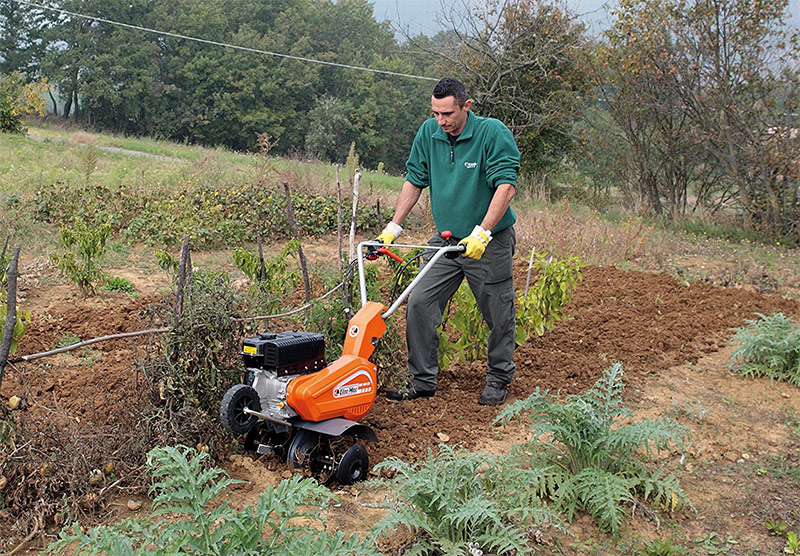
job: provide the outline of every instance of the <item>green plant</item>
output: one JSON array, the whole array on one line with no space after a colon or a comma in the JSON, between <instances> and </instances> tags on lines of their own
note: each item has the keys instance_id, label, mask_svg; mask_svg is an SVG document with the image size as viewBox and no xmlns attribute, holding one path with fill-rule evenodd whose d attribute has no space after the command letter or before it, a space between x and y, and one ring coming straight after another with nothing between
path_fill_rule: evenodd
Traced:
<instances>
[{"instance_id":1,"label":"green plant","mask_svg":"<svg viewBox=\"0 0 800 556\"><path fill-rule=\"evenodd\" d=\"M296 268L290 268L287 263L290 256L298 251L298 242L293 240L288 242L278 255L270 259L263 260L263 275L262 271L262 261L257 254L248 251L242 247L237 247L233 253L234 263L248 278L252 282L248 292L258 308L269 313L280 307L282 299L292 292L299 280L299 274Z\"/></svg>"},{"instance_id":2,"label":"green plant","mask_svg":"<svg viewBox=\"0 0 800 556\"><path fill-rule=\"evenodd\" d=\"M13 330L9 353L12 354L16 353L18 342L26 332L26 325L31 323L31 315L29 311L21 310L18 307L17 312L15 325ZM0 301L0 331L4 330L7 316L7 307L6 303Z\"/></svg>"},{"instance_id":3,"label":"green plant","mask_svg":"<svg viewBox=\"0 0 800 556\"><path fill-rule=\"evenodd\" d=\"M94 294L96 290L95 284L102 280L102 271L97 267L96 260L104 254L106 242L111 232L112 222L110 217L103 222L93 224L79 216L75 216L73 228L62 226L59 233L59 240L64 251L60 254L52 257L62 275L68 278L79 286L84 295Z\"/></svg>"},{"instance_id":4,"label":"green plant","mask_svg":"<svg viewBox=\"0 0 800 556\"><path fill-rule=\"evenodd\" d=\"M44 93L47 88L47 81L34 82L25 84L21 72L15 71L9 74L0 76L0 132L22 133L26 131L22 121L22 115L33 114L44 115L45 111Z\"/></svg>"},{"instance_id":5,"label":"green plant","mask_svg":"<svg viewBox=\"0 0 800 556\"><path fill-rule=\"evenodd\" d=\"M157 349L152 351L149 358L145 363L145 372L160 386L161 396L169 403L181 407L185 404L211 414L228 387L242 376L243 370L239 354L244 327L239 319L244 304L240 295L231 286L229 276L224 272L201 269L193 272L185 287L182 313L170 332L160 337ZM158 321L172 324L174 305L170 300L156 308Z\"/></svg>"},{"instance_id":6,"label":"green plant","mask_svg":"<svg viewBox=\"0 0 800 556\"><path fill-rule=\"evenodd\" d=\"M687 549L681 545L673 543L672 539L667 538L663 540L659 539L644 542L642 548L636 553L642 556L684 556L688 554Z\"/></svg>"},{"instance_id":7,"label":"green plant","mask_svg":"<svg viewBox=\"0 0 800 556\"><path fill-rule=\"evenodd\" d=\"M518 345L524 344L533 332L542 337L544 332L553 330L555 323L564 319L564 309L571 301L571 297L578 281L582 279L580 269L586 266L574 257L561 260L546 259L544 255L537 255L532 265L539 271L539 277L531 288L526 291L517 290L516 341ZM459 335L456 339L443 333L439 346L439 367L446 368L457 361L470 362L482 359L486 356L486 347L489 330L478 308L474 297L467 284L463 283L451 300L445 313L445 317L439 331L444 332L446 324L450 323L451 329Z\"/></svg>"},{"instance_id":8,"label":"green plant","mask_svg":"<svg viewBox=\"0 0 800 556\"><path fill-rule=\"evenodd\" d=\"M479 310L474 296L467 283L462 283L456 293L451 299L448 305L450 308L444 313L447 315L439 329L440 334L448 323L453 331L459 333L458 339L453 341L452 337L442 335L439 347L439 367L444 369L459 361L468 362L476 361L485 357L489 330Z\"/></svg>"},{"instance_id":9,"label":"green plant","mask_svg":"<svg viewBox=\"0 0 800 556\"><path fill-rule=\"evenodd\" d=\"M731 536L727 536L725 540L721 540L716 532L711 532L708 536L695 539L693 541L701 547L706 553L712 555L728 553L732 550L732 546L739 543Z\"/></svg>"},{"instance_id":10,"label":"green plant","mask_svg":"<svg viewBox=\"0 0 800 556\"><path fill-rule=\"evenodd\" d=\"M800 539L796 533L790 531L786 533L787 537L787 542L784 548L784 553L793 555L800 554Z\"/></svg>"},{"instance_id":11,"label":"green plant","mask_svg":"<svg viewBox=\"0 0 800 556\"><path fill-rule=\"evenodd\" d=\"M777 521L772 519L768 519L765 523L765 526L771 534L781 536L785 535L788 530L788 524L783 521Z\"/></svg>"},{"instance_id":12,"label":"green plant","mask_svg":"<svg viewBox=\"0 0 800 556\"><path fill-rule=\"evenodd\" d=\"M540 494L552 497L557 510L564 511L570 521L581 508L594 517L601 529L617 534L625 517L625 505L651 500L670 512L688 501L674 476L666 474L663 468L652 472L638 455L642 451L647 455L675 444L681 449L690 436L690 430L671 420L657 418L633 423L630 410L622 406L623 372L620 363L614 363L590 390L582 395L569 395L561 402L547 391L536 390L531 396L507 406L498 414L496 421L506 423L511 419L526 416L534 433L531 441L520 450L520 460L530 467L545 469L545 475L536 487Z\"/></svg>"},{"instance_id":13,"label":"green plant","mask_svg":"<svg viewBox=\"0 0 800 556\"><path fill-rule=\"evenodd\" d=\"M564 310L570 303L578 281L582 279L581 269L586 266L576 256L563 259L547 259L544 254L537 254L532 265L539 271L539 277L528 291L517 291L517 310L516 343L521 346L534 332L541 337L545 331L552 331L556 322L564 319Z\"/></svg>"},{"instance_id":14,"label":"green plant","mask_svg":"<svg viewBox=\"0 0 800 556\"><path fill-rule=\"evenodd\" d=\"M176 279L179 265L179 260L169 252L163 249L155 249L154 254L158 266L170 276L173 281Z\"/></svg>"},{"instance_id":15,"label":"green plant","mask_svg":"<svg viewBox=\"0 0 800 556\"><path fill-rule=\"evenodd\" d=\"M766 316L758 314L759 320L746 320L747 325L737 329L732 341L741 344L732 354L729 363L730 367L736 369L739 374L746 377L765 376L775 380L786 381L800 387L800 326L781 312Z\"/></svg>"},{"instance_id":16,"label":"green plant","mask_svg":"<svg viewBox=\"0 0 800 556\"><path fill-rule=\"evenodd\" d=\"M135 292L135 286L128 280L122 277L110 276L103 277L103 289L107 291L116 292L131 293Z\"/></svg>"},{"instance_id":17,"label":"green plant","mask_svg":"<svg viewBox=\"0 0 800 556\"><path fill-rule=\"evenodd\" d=\"M146 519L127 519L115 525L94 527L84 532L77 522L69 529L62 530L58 539L47 548L49 553L100 554L153 554L160 555L183 554L210 555L247 554L264 554L293 556L340 555L377 555L378 551L354 536L346 538L342 532L326 533L324 507L331 498L330 492L310 479L295 477L263 492L255 505L236 509L227 501L217 502L218 497L230 486L243 482L230 479L223 470L204 464L208 454L183 446L152 449L147 456L147 464L154 480L149 493L155 494L150 517ZM309 527L318 524L323 528Z\"/></svg>"},{"instance_id":18,"label":"green plant","mask_svg":"<svg viewBox=\"0 0 800 556\"><path fill-rule=\"evenodd\" d=\"M530 524L561 526L558 518L527 488L527 484L539 482L539 470L519 467L514 459L508 456L493 456L442 445L437 456L429 450L426 460L413 464L394 458L389 458L375 467L376 471L385 470L395 473L389 483L394 490L398 500L374 529L379 536L389 534L400 528L405 529L415 536L414 546L408 553L420 555L493 553L498 554L516 553L524 555L533 551L526 541L526 526Z\"/></svg>"}]
</instances>

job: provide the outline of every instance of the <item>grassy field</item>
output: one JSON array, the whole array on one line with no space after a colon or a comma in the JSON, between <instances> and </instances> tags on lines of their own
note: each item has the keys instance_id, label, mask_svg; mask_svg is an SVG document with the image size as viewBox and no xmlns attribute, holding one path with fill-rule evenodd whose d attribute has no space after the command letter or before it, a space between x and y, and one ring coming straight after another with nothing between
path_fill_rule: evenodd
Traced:
<instances>
[{"instance_id":1,"label":"grassy field","mask_svg":"<svg viewBox=\"0 0 800 556\"><path fill-rule=\"evenodd\" d=\"M52 126L45 123L30 123L27 136L0 134L0 232L11 235L30 254L39 256L57 247L57 225L70 222L44 222L35 216L43 200L36 192L55 189L63 192L89 185L103 188L105 195L166 199L180 192L223 191L243 186L260 187L282 195L282 181L290 183L294 191L313 192L331 199L336 197L336 168L329 164L293 159L279 159L255 153L242 153L149 139L106 135ZM731 225L706 220L665 226L613 206L604 212L566 199L541 203L542 195L521 187L513 205L519 216L517 227L520 255L527 256L531 248L560 257L578 256L588 263L664 271L688 280L704 280L721 284L747 284L762 290L798 295L800 288L800 258L795 250L776 242L752 240L750 234L731 241L719 236L730 235ZM381 203L383 212L389 215L403 178L363 170L360 195L364 205ZM424 234L431 225L423 206L414 213L408 228ZM339 174L344 200L344 214L348 214L351 195L348 169L341 166ZM136 244L137 234L117 235L116 242ZM573 169L563 175L576 179ZM236 245L217 245L230 248Z\"/></svg>"}]
</instances>

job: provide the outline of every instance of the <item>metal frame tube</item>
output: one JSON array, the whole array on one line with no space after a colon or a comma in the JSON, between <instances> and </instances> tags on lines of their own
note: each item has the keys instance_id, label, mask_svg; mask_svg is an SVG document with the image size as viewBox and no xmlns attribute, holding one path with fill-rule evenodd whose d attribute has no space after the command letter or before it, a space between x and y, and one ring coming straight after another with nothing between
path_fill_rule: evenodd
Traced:
<instances>
[{"instance_id":1,"label":"metal frame tube","mask_svg":"<svg viewBox=\"0 0 800 556\"><path fill-rule=\"evenodd\" d=\"M417 248L436 251L426 265L420 270L415 278L403 291L394 302L381 316L385 320L394 313L410 294L413 289L435 263L444 255L451 252L464 252L464 246L459 245L439 247L427 245L395 244L390 245L394 247L409 248ZM364 266L363 259L363 249L370 246L379 247L384 246L384 243L373 241L365 241L358 244L358 260L359 282L362 307L367 303L367 299Z\"/></svg>"}]
</instances>

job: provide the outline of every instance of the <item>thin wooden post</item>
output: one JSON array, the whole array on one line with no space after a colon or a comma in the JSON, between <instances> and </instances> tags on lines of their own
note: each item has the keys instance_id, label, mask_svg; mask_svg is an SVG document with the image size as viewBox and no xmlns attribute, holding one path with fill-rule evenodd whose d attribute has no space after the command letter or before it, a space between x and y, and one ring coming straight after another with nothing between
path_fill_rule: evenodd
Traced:
<instances>
[{"instance_id":1,"label":"thin wooden post","mask_svg":"<svg viewBox=\"0 0 800 556\"><path fill-rule=\"evenodd\" d=\"M311 297L310 281L305 256L300 241L299 230L294 215L291 199L290 187L288 182L283 182L285 190L286 200L287 219L293 236L298 242L298 256L300 260L305 292L305 302L310 301Z\"/></svg>"},{"instance_id":2,"label":"thin wooden post","mask_svg":"<svg viewBox=\"0 0 800 556\"><path fill-rule=\"evenodd\" d=\"M351 262L356 259L355 250L355 235L359 190L359 186L361 175L360 171L356 170L353 177L353 196L351 220L350 226L349 247L349 261Z\"/></svg>"},{"instance_id":3,"label":"thin wooden post","mask_svg":"<svg viewBox=\"0 0 800 556\"><path fill-rule=\"evenodd\" d=\"M16 300L17 288L18 266L19 254L20 248L13 248L12 256L6 271L7 281L8 286L7 289L8 294L6 308L6 318L3 330L2 342L0 344L0 387L2 387L3 372L7 364L17 318Z\"/></svg>"},{"instance_id":4,"label":"thin wooden post","mask_svg":"<svg viewBox=\"0 0 800 556\"><path fill-rule=\"evenodd\" d=\"M344 274L343 253L342 221L342 199L340 178L339 171L340 168L338 164L335 166L336 172L337 207L337 233L338 255L340 274Z\"/></svg>"},{"instance_id":5,"label":"thin wooden post","mask_svg":"<svg viewBox=\"0 0 800 556\"><path fill-rule=\"evenodd\" d=\"M266 274L265 261L263 251L263 245L261 233L259 232L257 235L257 246L260 265L258 278L260 283L266 280Z\"/></svg>"},{"instance_id":6,"label":"thin wooden post","mask_svg":"<svg viewBox=\"0 0 800 556\"><path fill-rule=\"evenodd\" d=\"M174 314L174 329L178 326L183 310L185 286L191 278L191 266L190 243L189 235L184 235L182 239L178 270L178 278Z\"/></svg>"}]
</instances>

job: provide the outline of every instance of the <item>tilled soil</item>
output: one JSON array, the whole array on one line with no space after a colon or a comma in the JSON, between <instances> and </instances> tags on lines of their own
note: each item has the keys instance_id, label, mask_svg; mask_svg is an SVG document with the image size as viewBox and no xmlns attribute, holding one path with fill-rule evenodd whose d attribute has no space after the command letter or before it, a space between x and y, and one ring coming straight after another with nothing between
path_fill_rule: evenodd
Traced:
<instances>
[{"instance_id":1,"label":"tilled soil","mask_svg":"<svg viewBox=\"0 0 800 556\"><path fill-rule=\"evenodd\" d=\"M692 363L728 344L732 329L761 314L780 312L800 316L800 303L774 295L761 295L746 288L720 287L700 282L686 283L665 274L620 270L609 267L586 267L564 321L542 337L532 337L515 355L517 370L508 401L525 397L538 388L569 393L585 392L613 362L621 362L633 391L678 365ZM11 395L23 396L27 408L24 424L25 435L36 434L37 427L53 435L53 424L80 440L111 434L122 443L135 432L134 421L148 400L133 362L147 339L137 338L95 344L88 349L7 368L0 399L4 404ZM441 373L435 398L402 403L389 402L380 394L364 422L374 428L380 441L367 446L373 464L391 456L407 459L421 457L442 440L475 449L497 449L497 430L492 424L498 408L478 406L477 399L485 378L484 363L459 364ZM82 339L146 328L142 313L157 289L151 286L145 297L104 294L87 300L76 296L70 286L36 287L27 292L22 304L33 315L17 354L26 354L54 348L71 334ZM525 283L526 263L520 261L516 270L517 286ZM269 467L285 475L285 465L274 462ZM9 529L1 523L10 516L0 511L0 530ZM253 484L255 491L270 485ZM75 446L73 451L80 454L82 446ZM267 482L275 477L269 472Z\"/></svg>"},{"instance_id":2,"label":"tilled soil","mask_svg":"<svg viewBox=\"0 0 800 556\"><path fill-rule=\"evenodd\" d=\"M746 319L757 319L756 313L768 314L779 311L797 315L800 303L772 295L767 297L742 288L724 288L697 282L686 285L665 274L619 270L609 267L589 267L584 270L565 320L541 337L533 337L515 353L517 371L509 393L509 401L529 396L537 387L565 393L580 393L591 387L609 366L618 361L622 363L628 383L640 384L652 375L683 363L692 362L726 344L732 335L731 329L743 325ZM442 433L452 442L480 449L498 409L478 405L477 400L485 379L485 363L472 363L441 372L435 397L403 403L390 402L381 397L364 420L377 431L380 442L370 448L374 462L393 455L401 458L418 457L438 442ZM524 284L524 266L521 261L517 271L517 284Z\"/></svg>"}]
</instances>

